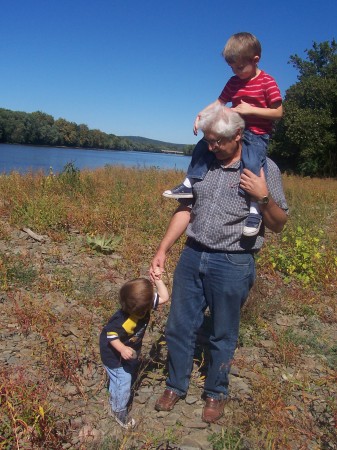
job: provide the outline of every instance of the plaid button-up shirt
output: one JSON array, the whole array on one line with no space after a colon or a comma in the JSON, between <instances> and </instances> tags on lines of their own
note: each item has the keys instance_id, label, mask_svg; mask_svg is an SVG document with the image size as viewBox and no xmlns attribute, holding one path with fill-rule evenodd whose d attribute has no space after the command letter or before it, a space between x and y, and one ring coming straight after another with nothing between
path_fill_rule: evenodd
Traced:
<instances>
[{"instance_id":1,"label":"plaid button-up shirt","mask_svg":"<svg viewBox=\"0 0 337 450\"><path fill-rule=\"evenodd\" d=\"M209 249L230 252L258 251L262 247L264 239L264 228L262 225L258 236L245 238L242 234L246 218L249 212L249 199L239 195L238 190L240 178L240 160L227 167L223 167L219 161L215 161L203 180L194 184L193 188L194 194L194 202L192 206L191 220L186 232L188 237ZM287 212L288 208L282 186L281 173L274 162L267 158L267 184L270 195L279 207Z\"/></svg>"}]
</instances>

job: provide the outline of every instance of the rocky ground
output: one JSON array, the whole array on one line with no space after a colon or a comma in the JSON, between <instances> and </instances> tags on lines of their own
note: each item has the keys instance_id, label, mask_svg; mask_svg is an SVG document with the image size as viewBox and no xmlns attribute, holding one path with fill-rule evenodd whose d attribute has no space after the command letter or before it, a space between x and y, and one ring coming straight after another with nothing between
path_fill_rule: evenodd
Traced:
<instances>
[{"instance_id":1,"label":"rocky ground","mask_svg":"<svg viewBox=\"0 0 337 450\"><path fill-rule=\"evenodd\" d=\"M293 309L281 304L289 293L289 287L276 285L269 278L260 278L243 315L243 322L240 340L231 372L231 391L224 416L217 424L207 425L201 421L202 402L201 396L204 371L207 364L207 350L201 338L197 351L190 389L186 398L178 402L172 413L154 411L154 402L165 386L165 342L162 334L168 307L157 314L150 326L144 342L142 370L138 378L131 413L137 422L135 430L124 432L109 416L105 375L100 364L97 342L100 330L106 319L114 312L119 288L132 272L121 274L118 255L103 255L89 250L83 237L73 229L67 242L54 242L49 238L35 239L24 231L11 228L2 221L0 247L1 268L0 315L1 332L0 351L0 368L10 376L21 376L33 384L43 380L43 386L47 388L46 400L59 435L63 429L64 438L60 448L69 449L179 449L183 450L236 449L336 449L336 340L337 336L336 313L330 296L327 300L324 314L316 314L313 308ZM39 448L29 441L29 426L16 433L16 445L1 448ZM250 304L254 316L254 321L249 315ZM264 315L257 314L262 309L267 310ZM23 401L30 399L21 393ZM2 423L1 432L7 429Z\"/></svg>"}]
</instances>

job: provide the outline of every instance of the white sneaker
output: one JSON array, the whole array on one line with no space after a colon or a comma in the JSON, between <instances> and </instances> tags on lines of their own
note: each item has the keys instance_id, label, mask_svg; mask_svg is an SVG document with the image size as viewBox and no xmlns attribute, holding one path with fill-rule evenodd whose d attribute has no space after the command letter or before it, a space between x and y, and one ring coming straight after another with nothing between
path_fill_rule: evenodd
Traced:
<instances>
[{"instance_id":1,"label":"white sneaker","mask_svg":"<svg viewBox=\"0 0 337 450\"><path fill-rule=\"evenodd\" d=\"M122 411L120 412L112 412L112 415L117 423L123 428L126 429L130 429L134 427L136 423L136 421L132 418L128 418L127 411Z\"/></svg>"},{"instance_id":2,"label":"white sneaker","mask_svg":"<svg viewBox=\"0 0 337 450\"><path fill-rule=\"evenodd\" d=\"M167 190L163 192L162 196L169 198L177 199L182 198L193 198L193 192L192 187L188 187L183 184L180 184L171 190Z\"/></svg>"},{"instance_id":3,"label":"white sneaker","mask_svg":"<svg viewBox=\"0 0 337 450\"><path fill-rule=\"evenodd\" d=\"M262 216L259 214L249 214L248 219L247 217L246 223L243 230L243 235L249 237L254 236L258 234L262 223Z\"/></svg>"}]
</instances>

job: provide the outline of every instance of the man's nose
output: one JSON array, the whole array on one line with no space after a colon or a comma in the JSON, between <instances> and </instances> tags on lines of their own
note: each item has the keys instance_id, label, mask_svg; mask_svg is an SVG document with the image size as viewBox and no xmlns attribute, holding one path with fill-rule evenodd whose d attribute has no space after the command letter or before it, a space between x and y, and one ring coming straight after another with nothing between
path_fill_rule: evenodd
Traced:
<instances>
[{"instance_id":1,"label":"man's nose","mask_svg":"<svg viewBox=\"0 0 337 450\"><path fill-rule=\"evenodd\" d=\"M209 151L214 151L217 146L217 143L215 142L213 143L208 143L208 147Z\"/></svg>"}]
</instances>

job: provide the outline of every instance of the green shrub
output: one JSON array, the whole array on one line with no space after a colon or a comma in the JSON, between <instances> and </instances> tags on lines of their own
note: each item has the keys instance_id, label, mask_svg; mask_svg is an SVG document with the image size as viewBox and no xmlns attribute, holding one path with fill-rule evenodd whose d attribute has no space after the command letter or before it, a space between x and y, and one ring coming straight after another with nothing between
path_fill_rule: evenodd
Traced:
<instances>
[{"instance_id":1,"label":"green shrub","mask_svg":"<svg viewBox=\"0 0 337 450\"><path fill-rule=\"evenodd\" d=\"M105 254L110 254L116 250L116 248L121 241L121 236L115 235L116 236L111 236L109 237L104 234L103 236L98 235L94 236L87 236L87 242L90 247L96 251Z\"/></svg>"},{"instance_id":2,"label":"green shrub","mask_svg":"<svg viewBox=\"0 0 337 450\"><path fill-rule=\"evenodd\" d=\"M305 229L299 226L294 230L291 228L286 227L279 241L267 243L259 260L262 265L267 263L271 264L273 270L281 273L284 277L284 282L289 282L294 279L306 285L310 283L320 283L328 280L337 267L337 258L331 255L325 244L323 230L319 229Z\"/></svg>"},{"instance_id":3,"label":"green shrub","mask_svg":"<svg viewBox=\"0 0 337 450\"><path fill-rule=\"evenodd\" d=\"M66 211L61 200L57 202L45 194L42 197L34 198L28 198L20 204L16 204L13 210L11 219L14 223L18 223L22 226L26 226L37 232L45 232L50 229L55 230L60 230L66 228Z\"/></svg>"}]
</instances>

